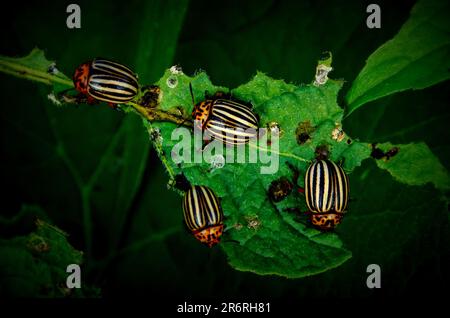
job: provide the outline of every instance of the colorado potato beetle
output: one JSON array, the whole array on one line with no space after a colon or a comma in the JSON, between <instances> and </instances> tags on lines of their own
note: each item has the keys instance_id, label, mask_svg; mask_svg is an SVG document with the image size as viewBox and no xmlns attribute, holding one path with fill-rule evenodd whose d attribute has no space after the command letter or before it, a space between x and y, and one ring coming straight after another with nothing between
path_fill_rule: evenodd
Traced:
<instances>
[{"instance_id":1,"label":"colorado potato beetle","mask_svg":"<svg viewBox=\"0 0 450 318\"><path fill-rule=\"evenodd\" d=\"M349 182L348 177L344 171L340 166L329 160L318 160L311 164L308 169L305 176L305 192L306 202L309 209L310 220L312 225L322 230L331 230L341 223L344 213L347 207L349 195Z\"/></svg>"},{"instance_id":2,"label":"colorado potato beetle","mask_svg":"<svg viewBox=\"0 0 450 318\"><path fill-rule=\"evenodd\" d=\"M205 186L193 185L185 192L183 203L184 220L187 227L196 238L201 242L211 247L219 243L224 229L222 208L218 198L214 192L209 188Z\"/></svg>"},{"instance_id":3,"label":"colorado potato beetle","mask_svg":"<svg viewBox=\"0 0 450 318\"><path fill-rule=\"evenodd\" d=\"M125 103L133 99L138 94L138 84L137 75L127 67L121 64L101 58L97 58L93 60L82 64L75 70L73 77L73 82L76 90L85 95L92 100L105 101L112 105L121 103Z\"/></svg>"},{"instance_id":4,"label":"colorado potato beetle","mask_svg":"<svg viewBox=\"0 0 450 318\"><path fill-rule=\"evenodd\" d=\"M190 87L192 99L194 106L192 113L193 121L199 121L200 128L209 132L213 138L227 144L245 144L252 138L257 137L258 119L253 111L251 106L243 102L231 99L231 97L225 98L223 93L217 93L212 97L208 97L203 101L195 104L191 84Z\"/></svg>"}]
</instances>

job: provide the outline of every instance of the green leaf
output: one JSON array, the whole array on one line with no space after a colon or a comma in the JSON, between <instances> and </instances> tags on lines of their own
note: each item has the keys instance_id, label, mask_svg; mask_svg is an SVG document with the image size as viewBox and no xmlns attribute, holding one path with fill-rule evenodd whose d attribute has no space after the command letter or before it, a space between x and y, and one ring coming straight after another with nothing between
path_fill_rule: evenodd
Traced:
<instances>
[{"instance_id":1,"label":"green leaf","mask_svg":"<svg viewBox=\"0 0 450 318\"><path fill-rule=\"evenodd\" d=\"M148 129L160 128L159 146L162 150L160 154L171 175L183 172L192 183L210 186L222 199L222 205L227 219L226 224L229 229L222 245L231 265L237 269L262 274L274 274L291 278L302 277L319 273L341 265L351 257L351 253L345 248L335 233L323 233L310 227L297 215L286 212L284 208L301 206L299 196L294 194L276 205L271 204L267 196L267 190L271 182L283 176L292 179L293 175L286 162L295 166L302 172L301 177L315 155L315 148L319 145L328 144L333 160L345 159L345 169L349 172L370 155L370 146L349 141L348 137L338 140L333 139L333 132L340 124L344 111L335 103L337 95L342 85L341 81L328 80L326 84L321 86L309 85L298 86L273 79L262 73L258 73L251 81L233 90L232 94L239 99L253 103L255 112L260 115L260 128L275 121L283 132L280 142L279 153L279 168L275 174L261 174L262 163L248 164L227 163L223 168L213 170L208 163L187 163L178 168L168 156L178 140L171 140L171 135L174 125L169 123L153 123ZM205 73L200 73L191 78L183 74L175 74L169 70L157 83L161 89L162 98L160 107L167 110L175 106L182 107L186 113L190 113L192 105L189 89L189 82L193 87L194 97L197 102L203 99L205 90L211 94L227 88L214 86ZM309 141L302 145L298 143L296 133L298 126L307 121L314 130ZM268 145L258 145L260 151L272 153ZM177 83L176 87L167 85L169 78ZM227 240L237 241L241 244L227 243ZM224 149L225 156L230 149ZM191 153L193 157L194 147Z\"/></svg>"},{"instance_id":2,"label":"green leaf","mask_svg":"<svg viewBox=\"0 0 450 318\"><path fill-rule=\"evenodd\" d=\"M143 83L150 83L158 79L163 71L167 68L171 66L176 48L176 43L188 5L188 0L172 0L164 1L154 0L152 1L146 1L140 9L137 29L141 30L138 36L135 53L136 63L136 69L139 70L139 80ZM177 8L175 9L167 9L169 8Z\"/></svg>"},{"instance_id":3,"label":"green leaf","mask_svg":"<svg viewBox=\"0 0 450 318\"><path fill-rule=\"evenodd\" d=\"M403 183L411 185L423 185L429 182L434 184L435 187L439 189L446 190L450 189L450 178L447 170L442 165L437 157L432 153L427 145L423 143L413 143L402 145L393 145L390 143L377 144L377 148L387 151L397 146L399 150L397 154L391 158L382 160L376 160L377 164L380 168L388 171L394 178Z\"/></svg>"},{"instance_id":4,"label":"green leaf","mask_svg":"<svg viewBox=\"0 0 450 318\"><path fill-rule=\"evenodd\" d=\"M4 101L13 100L19 104L27 105L26 116L22 112L23 108L2 109L2 125L12 138L5 139L5 151L13 154L5 160L12 166L21 165L21 158L31 158L30 162L23 164L33 169L34 179L29 181L27 169L11 169L7 176L14 179L12 189L25 190L23 200L44 205L45 198L52 197L48 213L57 220L65 219L83 229L85 249L89 259L115 253L127 231L128 214L138 193L150 151L150 143L138 116L127 116L110 110L104 104L75 107L68 105L62 113L47 101L48 90L42 88L37 95L26 83L17 84L13 81L2 86L12 94L4 94ZM104 2L86 3L81 5L89 14L83 22L89 25L98 14L116 17L102 22L100 27L86 27L77 32L85 35L80 37L64 28L52 26L53 22L43 25L33 20L26 22L39 24L40 34L51 33L57 38L68 38L67 45L58 58L58 69L66 69L69 76L80 63L98 56L120 61L136 70L142 80L153 82L172 63L177 37L188 2L177 2L178 10L170 10L160 1L150 1L143 4L137 1L128 3L127 10L120 13ZM52 77L47 72L53 62L46 59L42 50L34 49L25 59L5 58L7 62L13 62L21 67L26 66L28 74L39 74L38 82L42 76L47 84L55 83L59 77L67 79L72 87L72 82L60 72ZM29 42L39 43L53 52L61 52L58 41L47 41L36 34ZM117 20L130 27L122 34L118 31L111 35ZM120 37L124 42L114 50L109 46ZM16 153L14 140L22 145L20 155ZM13 94L19 88L29 94ZM60 84L56 83L54 90L61 90ZM64 218L59 212L65 207ZM24 38L33 33L25 32ZM158 47L163 43L164 49ZM86 46L91 48L87 53Z\"/></svg>"},{"instance_id":5,"label":"green leaf","mask_svg":"<svg viewBox=\"0 0 450 318\"><path fill-rule=\"evenodd\" d=\"M335 234L318 232L284 211L290 208L306 207L296 198L292 197L274 207L267 199L267 190L271 182L281 177L292 177L292 172L286 167L288 162L304 172L315 156L314 151L319 146L326 146L330 151L332 160L344 162L344 167L349 173L371 154L369 145L351 139L342 130L343 111L336 103L337 95L342 86L342 82L328 79L323 85L316 81L312 84L298 86L273 79L260 72L251 81L233 90L233 95L242 100L251 101L261 119L261 128L276 123L281 129L280 151L274 151L267 145L250 145L248 151L251 147L268 154L281 156L277 175L261 175L261 164L231 165L214 172L208 164L195 165L189 164L179 167L170 163L164 154L170 154L175 143L170 136L172 123L146 124L152 139L155 127L160 128L162 144L155 144L170 175L183 171L193 183L202 184L205 174L211 174L210 186L224 199L223 203L225 210L234 212L228 215L229 228L237 229L229 235L232 240L240 242L244 248L255 254L244 259L238 247L224 244L224 249L229 256L230 264L238 269L263 274L276 274L291 278L308 276L329 270L345 262L351 255ZM131 194L137 191L135 180L144 168L141 160L135 161L133 154L139 153L141 142L119 142L125 136L134 136L125 124L110 142L103 157L99 161L94 173L86 180L79 174L61 144L56 146L56 153L61 156L79 187L82 198L84 225L89 253L93 223L101 214L91 217L91 209L111 211L117 210L115 221L119 226L126 221L120 211L128 210L131 197L127 191L118 191L115 196L116 200L108 200L104 193L111 193L118 183L130 185ZM401 182L414 185L433 182L437 188L448 189L448 174L424 144L400 146L402 155L388 160L394 164L379 165L387 170ZM161 89L162 100L160 106L163 111L178 107L188 114L192 106L188 87L190 82L194 87L195 100L203 98L199 93L207 92L226 91L226 88L213 86L204 72L192 78L172 69L166 71L165 76L157 83ZM125 159L140 169L117 173L117 162L109 160L117 144L124 144L125 148L115 149L115 154ZM418 154L421 159L413 161L431 169L429 174L409 174L410 163ZM310 257L306 259L288 249L300 245L310 250ZM304 142L299 141L299 130L306 128L310 137ZM241 193L253 191L243 202L234 194L237 189ZM330 67L331 57L327 60L319 61L318 69L323 66ZM53 123L54 134L58 141L57 127L65 122ZM113 246L118 244L118 236L107 239ZM268 257L282 261L267 263L264 259ZM229 186L228 180L233 180L241 187ZM284 243L283 248L279 247L281 238ZM274 219L274 211L280 214ZM243 177L247 183L240 182ZM225 149L225 154L231 149Z\"/></svg>"},{"instance_id":6,"label":"green leaf","mask_svg":"<svg viewBox=\"0 0 450 318\"><path fill-rule=\"evenodd\" d=\"M328 270L345 262L351 255L341 242L336 234L321 233L307 225L299 216L286 213L286 208L306 209L304 202L294 195L275 205L271 204L267 197L267 190L271 182L281 177L292 178L292 172L286 166L287 161L300 169L300 186L306 168L315 157L314 150L321 145L325 145L330 149L332 161L343 161L345 170L349 173L371 154L371 146L348 137L342 130L343 111L336 103L337 95L342 85L340 81L328 80L325 85L304 85L298 86L273 79L259 71L251 81L232 90L234 97L253 103L255 112L260 116L260 128L276 122L283 133L279 143L280 168L274 175L265 175L260 172L261 164L226 164L222 169L213 169L205 162L196 164L188 163L178 167L166 157L178 141L171 140L172 124L159 122L147 127L152 133L155 127L160 128L160 155L170 175L183 172L193 184L203 184L211 187L221 197L229 230L227 234L229 240L238 241L241 245L222 244L231 265L237 269L262 274L275 274L291 278L308 276ZM438 189L446 189L448 185L448 175L446 170L424 144L398 145L401 151L387 162L377 161L380 167L387 170L399 181L412 185L421 185L431 181ZM201 73L192 78L168 70L162 79L157 82L162 92L161 108L167 110L175 106L184 108L184 113L190 113L192 107L189 92L189 82L194 88L194 98L197 102L202 99L205 91L210 94L228 89L212 85L205 73ZM310 126L310 140L303 144L298 143L296 132L305 125ZM409 169L419 170L427 167L428 173L410 173ZM258 149L273 154L266 145L257 145ZM297 251L294 246L301 246L301 251L308 251L308 257ZM191 148L191 155L198 150L199 144ZM380 145L382 150L388 151L389 145ZM168 85L169 79L177 85ZM225 158L230 149L224 149Z\"/></svg>"},{"instance_id":7,"label":"green leaf","mask_svg":"<svg viewBox=\"0 0 450 318\"><path fill-rule=\"evenodd\" d=\"M382 31L368 29L365 22L365 6L356 2L331 1L326 5L320 2L298 2L281 3L273 0L255 1L248 1L231 6L224 6L219 3L213 4L204 0L191 2L185 24L182 30L175 59L185 70L187 74L192 74L199 69L206 70L214 83L234 87L247 81L259 70L276 78L280 78L297 83L308 83L314 75L316 60L324 50L333 52L335 60L339 63L332 74L334 78L344 78L348 81L353 79L364 64L364 58L393 35L405 19L403 10L409 10L409 4L403 4L402 9L398 10L398 4L386 2L383 6L383 27ZM214 16L215 23L211 23L205 28L204 16Z\"/></svg>"},{"instance_id":8,"label":"green leaf","mask_svg":"<svg viewBox=\"0 0 450 318\"><path fill-rule=\"evenodd\" d=\"M447 206L442 198L442 192L429 185L425 186L406 186L393 179L386 170L379 169L373 161L367 159L361 167L355 170L350 179L353 192L346 221L342 223L341 234L342 239L352 251L354 258L337 271L320 280L310 281L306 286L315 289L315 293L321 293L325 281L329 280L327 286L334 292L345 295L357 294L361 297L373 295L373 290L368 290L364 282L367 277L365 270L369 264L377 264L381 266L390 295L403 295L407 292L417 296L425 286L430 288L427 293L435 293L431 287L445 287L445 274L434 274L434 280L423 284L417 281L417 276L433 277L432 271L437 266L449 263L440 259L443 255L448 254L450 246L450 237ZM349 281L362 282L354 286L348 285Z\"/></svg>"},{"instance_id":9,"label":"green leaf","mask_svg":"<svg viewBox=\"0 0 450 318\"><path fill-rule=\"evenodd\" d=\"M445 1L419 1L413 9L410 18L404 25L393 39L385 43L369 57L364 68L353 83L346 96L346 100L348 104L348 115L368 102L391 94L409 89L421 89L432 85L450 78L448 70L450 66L450 39L448 35L450 31L450 24L447 14L450 10L450 4Z\"/></svg>"},{"instance_id":10,"label":"green leaf","mask_svg":"<svg viewBox=\"0 0 450 318\"><path fill-rule=\"evenodd\" d=\"M100 289L81 283L83 288L67 289L66 280L69 275L66 271L68 265L73 264L82 266L83 260L83 253L73 248L67 240L67 233L38 218L35 223L35 229L26 235L19 235L6 239L0 238L0 294L17 297L96 297L100 296ZM42 216L46 213L36 206L24 206L19 215L22 219L31 216ZM14 223L23 222L19 217L11 221L1 220L0 226L11 227Z\"/></svg>"},{"instance_id":11,"label":"green leaf","mask_svg":"<svg viewBox=\"0 0 450 318\"><path fill-rule=\"evenodd\" d=\"M0 55L0 71L14 76L44 83L50 85L56 84L73 87L72 81L66 76L58 70L57 70L53 61L48 61L45 57L43 51L35 47L27 56L19 58L8 57Z\"/></svg>"},{"instance_id":12,"label":"green leaf","mask_svg":"<svg viewBox=\"0 0 450 318\"><path fill-rule=\"evenodd\" d=\"M224 198L223 207L229 206L228 211L239 211L229 215L229 227L242 229L242 224L249 224L256 220L256 224L264 224L271 235L257 227L255 233L238 230L230 235L232 239L241 242L248 257L243 258L240 248L230 245L224 245L224 249L229 256L230 264L238 269L263 274L276 274L292 278L313 275L340 265L351 256L335 234L321 233L306 226L285 212L285 208L303 206L296 198L291 198L279 204L275 211L279 213L280 218L274 218L274 208L267 199L266 190L271 182L282 176L289 177L292 173L283 165L288 162L305 172L309 162L314 159L314 151L318 145L326 145L330 150L332 160L343 160L345 169L350 172L369 156L370 148L368 144L353 141L341 130L342 110L336 103L336 97L342 85L340 81L329 80L323 85L318 84L298 86L272 79L263 73L257 73L253 80L233 90L233 94L242 100L251 101L260 117L262 127L266 127L271 123L276 122L282 131L290 134L281 138L279 155L281 164L280 173L270 177L263 175L257 178L261 165L228 166L213 174L215 181L211 186ZM117 164L108 160L117 144L129 145L120 141L123 136L131 136L135 134L122 126L110 143L104 156L100 159L95 172L85 181L78 174L62 148L58 148L57 153L61 154L72 172L82 194L85 228L86 233L92 232L92 222L89 215L91 201L94 209L101 211L106 203L108 211L127 211L130 201L120 197L124 195L131 198L126 191L116 193L115 200L107 200L105 195L113 190L108 187L117 185L117 179L129 184L135 184L135 172L116 175ZM204 72L193 78L168 70L158 84L162 89L161 109L168 110L176 106L182 105L186 112L190 112L190 98L187 87L190 82L195 86L196 100L203 98L197 93L207 91L211 93L227 88L213 86ZM169 171L183 172L195 183L201 183L205 174L212 170L208 165L200 166L186 165L181 170L175 166L171 167L162 154L169 153L174 142L168 142L171 123L146 124L150 132L156 127L161 128L164 146L159 145L161 152L161 156ZM410 176L403 177L409 158L414 157L414 151L410 153L402 151L402 156L401 165L390 165L386 168L400 181L410 184L421 184L431 181L438 187L442 187L446 180L436 180L426 175L422 181ZM247 200L238 204L239 197L232 197L236 187L230 187L222 181L233 179L238 183L241 178L248 179L248 183L241 183L240 193L259 188L259 194L249 196ZM311 127L311 139L304 144L298 142L298 128L306 125ZM300 245L310 250L310 257L304 260L301 255L288 250ZM123 149L122 155L116 151L119 156L137 153L133 148L140 147L141 143L130 143L130 150ZM143 169L142 160L130 165L139 167L138 176ZM273 154L266 145L256 147L262 151ZM331 56L329 60L319 61L319 68L323 62L328 68L331 62ZM114 218L118 224L124 224L124 216ZM264 259L268 257L282 261L267 263ZM277 247L267 250L266 246L280 246L280 241L284 242L283 248ZM117 237L108 239L114 245L118 244ZM168 80L175 80L175 87L168 85ZM336 130L342 134L342 138L335 138ZM288 109L298 109L293 116ZM91 191L95 185L97 192L92 196ZM433 165L431 172L439 174ZM436 165L440 162L430 155ZM98 180L102 180L101 185L96 186ZM249 226L243 227L254 231ZM91 239L87 235L87 243ZM135 159L131 156L130 163ZM289 258L283 257L289 253Z\"/></svg>"}]
</instances>

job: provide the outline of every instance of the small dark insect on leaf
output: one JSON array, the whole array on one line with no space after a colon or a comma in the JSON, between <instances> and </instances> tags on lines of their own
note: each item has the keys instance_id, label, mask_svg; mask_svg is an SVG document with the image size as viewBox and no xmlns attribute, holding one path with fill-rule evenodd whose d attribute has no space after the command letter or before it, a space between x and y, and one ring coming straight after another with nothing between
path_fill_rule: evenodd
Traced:
<instances>
[{"instance_id":1,"label":"small dark insect on leaf","mask_svg":"<svg viewBox=\"0 0 450 318\"><path fill-rule=\"evenodd\" d=\"M397 147L393 147L393 148L386 152L385 155L387 160L393 157L399 152L399 148Z\"/></svg>"},{"instance_id":2,"label":"small dark insect on leaf","mask_svg":"<svg viewBox=\"0 0 450 318\"><path fill-rule=\"evenodd\" d=\"M304 121L306 122L300 122L296 130L296 139L298 144L301 145L305 144L305 143L311 139L311 136L315 129L316 128L312 127L309 121Z\"/></svg>"},{"instance_id":3,"label":"small dark insect on leaf","mask_svg":"<svg viewBox=\"0 0 450 318\"><path fill-rule=\"evenodd\" d=\"M328 158L329 158L330 153L329 148L327 145L320 145L316 148L315 153L315 155L317 160L324 160Z\"/></svg>"},{"instance_id":4,"label":"small dark insect on leaf","mask_svg":"<svg viewBox=\"0 0 450 318\"><path fill-rule=\"evenodd\" d=\"M381 149L377 148L375 142L373 145L372 143L372 148L371 157L373 157L375 159L381 159L383 158L385 154L384 153Z\"/></svg>"},{"instance_id":5,"label":"small dark insect on leaf","mask_svg":"<svg viewBox=\"0 0 450 318\"><path fill-rule=\"evenodd\" d=\"M269 187L268 191L268 195L270 199L274 202L279 202L283 200L285 198L291 193L293 188L293 184L285 177L282 177L278 179L273 181L272 181Z\"/></svg>"},{"instance_id":6,"label":"small dark insect on leaf","mask_svg":"<svg viewBox=\"0 0 450 318\"><path fill-rule=\"evenodd\" d=\"M310 139L310 135L306 133L300 133L302 134L298 135L297 141L301 144L303 144L309 140Z\"/></svg>"},{"instance_id":7,"label":"small dark insect on leaf","mask_svg":"<svg viewBox=\"0 0 450 318\"><path fill-rule=\"evenodd\" d=\"M181 173L181 174L176 175L173 181L172 182L173 187L174 187L179 190L186 192L191 186L190 182L188 180L185 175Z\"/></svg>"},{"instance_id":8,"label":"small dark insect on leaf","mask_svg":"<svg viewBox=\"0 0 450 318\"><path fill-rule=\"evenodd\" d=\"M157 86L151 85L153 86L147 86L142 88L142 91L145 92L142 98L140 99L139 104L143 105L144 107L153 108L157 107L159 102L160 94L160 88Z\"/></svg>"},{"instance_id":9,"label":"small dark insect on leaf","mask_svg":"<svg viewBox=\"0 0 450 318\"><path fill-rule=\"evenodd\" d=\"M387 151L388 152L383 152L381 149L377 148L375 142L373 145L372 143L372 148L371 157L372 157L377 160L382 159L388 160L393 157L399 152L399 148L398 147L394 147Z\"/></svg>"}]
</instances>

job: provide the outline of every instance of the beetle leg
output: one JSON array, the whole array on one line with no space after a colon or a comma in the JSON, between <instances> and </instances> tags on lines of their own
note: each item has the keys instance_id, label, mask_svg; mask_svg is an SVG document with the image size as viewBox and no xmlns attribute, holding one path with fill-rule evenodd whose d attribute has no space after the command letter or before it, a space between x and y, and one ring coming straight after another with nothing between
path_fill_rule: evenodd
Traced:
<instances>
[{"instance_id":1,"label":"beetle leg","mask_svg":"<svg viewBox=\"0 0 450 318\"><path fill-rule=\"evenodd\" d=\"M91 96L88 95L86 101L86 103L90 105L96 104L99 102L96 99Z\"/></svg>"},{"instance_id":2,"label":"beetle leg","mask_svg":"<svg viewBox=\"0 0 450 318\"><path fill-rule=\"evenodd\" d=\"M119 109L117 105L118 104L116 104L109 102L107 103L108 107L109 107L114 110L118 110Z\"/></svg>"}]
</instances>

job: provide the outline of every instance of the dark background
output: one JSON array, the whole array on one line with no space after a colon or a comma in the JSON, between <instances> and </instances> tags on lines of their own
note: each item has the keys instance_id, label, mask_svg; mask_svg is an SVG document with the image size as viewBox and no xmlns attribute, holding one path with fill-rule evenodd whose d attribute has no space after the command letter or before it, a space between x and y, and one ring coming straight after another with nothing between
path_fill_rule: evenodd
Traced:
<instances>
[{"instance_id":1,"label":"dark background","mask_svg":"<svg viewBox=\"0 0 450 318\"><path fill-rule=\"evenodd\" d=\"M101 287L104 297L120 297L145 295L178 296L258 297L262 299L316 297L379 299L384 297L439 295L449 281L449 207L441 202L442 195L430 185L415 187L399 184L369 159L351 175L353 204L347 218L337 232L354 257L338 268L316 276L295 280L237 272L229 266L220 248L206 249L183 230L180 196L166 189L167 177L137 116L113 111L104 105L57 108L45 99L51 89L38 84L0 74L1 88L1 143L2 217L14 217L24 203L41 206L57 226L70 233L70 242L78 249L85 251L86 260L82 275L89 283ZM13 2L8 9L1 12L1 55L24 56L35 46L45 50L47 58L57 61L58 68L70 77L77 64L98 56L118 60L136 70L142 83L151 83L157 80L166 68L178 63L188 75L200 69L206 70L214 84L235 87L249 80L257 69L290 82L309 83L313 78L317 60L324 51L332 51L334 70L329 77L345 79L344 94L371 53L382 44L393 37L407 18L414 1L376 1L382 9L382 29L369 29L365 26L367 1L226 1L220 2L192 1L185 7L180 1L142 2L132 0L123 2L99 1L78 1L82 14L82 29L66 29L66 3ZM446 82L420 91L408 91L381 99L358 110L345 120L344 129L349 135L362 141L404 143L424 140L449 170L448 93L450 85ZM381 264L382 289L370 291L366 286L366 266L372 263ZM83 204L82 184L94 175L94 179ZM87 222L82 213L90 213L91 217Z\"/></svg>"}]
</instances>

